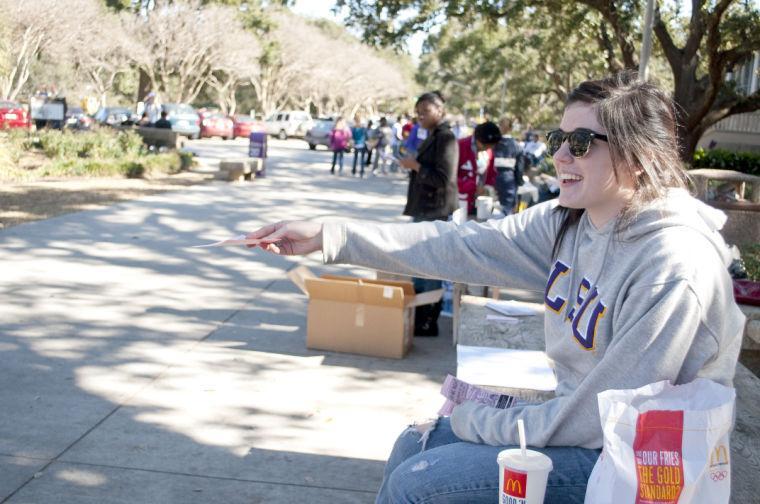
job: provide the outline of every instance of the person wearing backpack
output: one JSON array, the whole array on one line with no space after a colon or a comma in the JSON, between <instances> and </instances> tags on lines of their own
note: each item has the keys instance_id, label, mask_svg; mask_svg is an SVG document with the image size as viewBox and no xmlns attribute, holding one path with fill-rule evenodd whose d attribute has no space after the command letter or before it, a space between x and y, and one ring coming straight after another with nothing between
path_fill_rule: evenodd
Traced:
<instances>
[{"instance_id":1,"label":"person wearing backpack","mask_svg":"<svg viewBox=\"0 0 760 504\"><path fill-rule=\"evenodd\" d=\"M517 201L517 191L519 186L523 185L523 178L525 158L523 152L518 143L511 135L512 125L512 120L505 116L500 119L499 126L502 135L501 139L494 149L494 168L495 172L494 185L501 207L502 213L509 215L514 211Z\"/></svg>"}]
</instances>

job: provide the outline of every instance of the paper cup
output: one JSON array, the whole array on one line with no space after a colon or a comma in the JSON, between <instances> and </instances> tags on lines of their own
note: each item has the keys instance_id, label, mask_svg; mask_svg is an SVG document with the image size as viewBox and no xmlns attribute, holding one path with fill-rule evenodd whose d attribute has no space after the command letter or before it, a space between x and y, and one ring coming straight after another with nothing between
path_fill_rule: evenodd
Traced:
<instances>
[{"instance_id":1,"label":"paper cup","mask_svg":"<svg viewBox=\"0 0 760 504\"><path fill-rule=\"evenodd\" d=\"M489 196L478 196L476 200L476 205L477 219L481 221L487 220L492 217L494 203L493 202L493 198Z\"/></svg>"},{"instance_id":2,"label":"paper cup","mask_svg":"<svg viewBox=\"0 0 760 504\"><path fill-rule=\"evenodd\" d=\"M500 472L499 485L499 504L543 504L548 477L553 467L551 459L547 456L539 452L527 449L524 457L520 449L508 449L500 452L497 457Z\"/></svg>"}]
</instances>

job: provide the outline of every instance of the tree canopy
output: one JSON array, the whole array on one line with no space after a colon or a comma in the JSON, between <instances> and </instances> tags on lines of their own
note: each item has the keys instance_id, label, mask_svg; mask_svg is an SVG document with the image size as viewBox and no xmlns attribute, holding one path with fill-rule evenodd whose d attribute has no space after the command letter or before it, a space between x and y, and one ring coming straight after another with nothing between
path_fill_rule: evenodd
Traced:
<instances>
[{"instance_id":1,"label":"tree canopy","mask_svg":"<svg viewBox=\"0 0 760 504\"><path fill-rule=\"evenodd\" d=\"M367 46L339 25L306 19L289 12L288 1L238 0L85 0L21 2L17 0L0 0L0 87L0 99L20 99L41 88L52 88L76 101L76 97L96 97L101 104L130 103L143 99L149 90L157 91L162 102L188 102L219 107L225 113L234 114L239 102L266 115L280 108L316 109L318 113L351 113L362 108L368 111L385 108L411 94L413 82L407 58L388 58L388 51Z\"/></svg>"},{"instance_id":2,"label":"tree canopy","mask_svg":"<svg viewBox=\"0 0 760 504\"><path fill-rule=\"evenodd\" d=\"M519 33L504 50L511 56L520 45L519 37L531 39L537 31L547 30L539 43L539 52L546 65L568 77L570 83L577 84L580 75L567 75L574 70L566 64L587 65L592 70L601 54L604 73L638 67L638 55L643 23L643 2L632 0L575 0L568 2L557 0L443 0L432 2L424 0L337 0L335 8L347 10L346 22L362 29L367 40L374 44L400 47L407 36L419 31L431 32L435 27L455 22L463 26ZM680 109L682 158L690 159L700 137L707 128L727 116L760 109L760 93L745 95L726 81L726 73L751 57L760 47L760 11L756 2L736 0L693 0L688 15L680 1L666 3L657 0L653 26L657 51L667 65L668 75L661 75L663 82L672 86L673 97ZM562 96L562 88L568 81L556 80L550 72L541 76L553 84L557 95ZM537 87L532 94L534 102L542 96Z\"/></svg>"}]
</instances>

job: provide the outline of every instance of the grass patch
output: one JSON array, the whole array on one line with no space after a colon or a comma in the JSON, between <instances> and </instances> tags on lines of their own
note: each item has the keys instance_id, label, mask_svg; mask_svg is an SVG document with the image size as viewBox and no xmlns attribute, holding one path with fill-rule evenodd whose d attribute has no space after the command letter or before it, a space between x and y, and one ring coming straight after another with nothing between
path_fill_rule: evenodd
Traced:
<instances>
[{"instance_id":1,"label":"grass patch","mask_svg":"<svg viewBox=\"0 0 760 504\"><path fill-rule=\"evenodd\" d=\"M738 247L740 248L741 256L750 279L756 281L760 281L760 243L756 243L754 244L745 245Z\"/></svg>"}]
</instances>

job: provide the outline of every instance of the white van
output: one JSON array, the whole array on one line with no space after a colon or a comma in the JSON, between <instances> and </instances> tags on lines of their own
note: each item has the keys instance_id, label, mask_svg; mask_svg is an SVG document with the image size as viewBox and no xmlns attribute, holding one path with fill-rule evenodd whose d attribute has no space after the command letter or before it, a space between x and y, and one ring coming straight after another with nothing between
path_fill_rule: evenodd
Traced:
<instances>
[{"instance_id":1,"label":"white van","mask_svg":"<svg viewBox=\"0 0 760 504\"><path fill-rule=\"evenodd\" d=\"M313 124L312 118L309 113L302 111L280 111L273 114L263 123L267 134L276 136L283 140L289 137L303 137Z\"/></svg>"}]
</instances>

